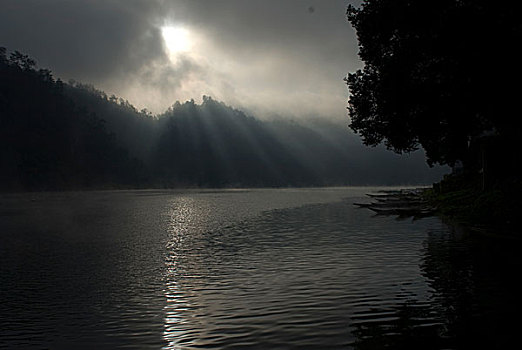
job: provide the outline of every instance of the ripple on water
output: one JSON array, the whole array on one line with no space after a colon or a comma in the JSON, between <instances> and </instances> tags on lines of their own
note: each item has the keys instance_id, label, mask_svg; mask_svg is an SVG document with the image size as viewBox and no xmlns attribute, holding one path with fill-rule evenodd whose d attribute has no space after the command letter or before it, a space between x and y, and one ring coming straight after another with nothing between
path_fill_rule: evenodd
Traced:
<instances>
[{"instance_id":1,"label":"ripple on water","mask_svg":"<svg viewBox=\"0 0 522 350\"><path fill-rule=\"evenodd\" d=\"M343 202L333 204L313 205L292 209L272 211L238 224L207 233L178 250L174 248L171 252L176 258L176 273L169 276L176 280L177 298L180 290L186 292L179 302L190 303L191 307L178 312L167 309L176 320L183 319L187 322L182 327L191 329L189 342L182 341L177 322L170 322L165 334L172 348L233 348L241 344L253 344L259 348L286 348L321 347L328 343L328 348L345 347L354 343L354 328L375 324L394 324L400 319L395 306L405 302L425 306L429 288L419 269L423 236L408 223L399 224L388 219L373 221L363 215L359 224L349 220L352 203ZM417 317L416 325L437 324L432 317ZM439 222L426 220L423 226L436 226Z\"/></svg>"},{"instance_id":2,"label":"ripple on water","mask_svg":"<svg viewBox=\"0 0 522 350\"><path fill-rule=\"evenodd\" d=\"M22 196L7 196L0 199L0 226L0 348L112 349L116 348L139 349L323 349L351 348L360 349L391 348L397 349L506 348L517 332L519 314L522 291L515 278L522 267L517 245L494 240L471 238L459 232L454 232L434 217L413 222L372 215L370 211L353 207L354 196L366 191L349 189L299 190L124 192L110 192L38 195L34 201ZM340 201L344 195L352 200Z\"/></svg>"}]
</instances>

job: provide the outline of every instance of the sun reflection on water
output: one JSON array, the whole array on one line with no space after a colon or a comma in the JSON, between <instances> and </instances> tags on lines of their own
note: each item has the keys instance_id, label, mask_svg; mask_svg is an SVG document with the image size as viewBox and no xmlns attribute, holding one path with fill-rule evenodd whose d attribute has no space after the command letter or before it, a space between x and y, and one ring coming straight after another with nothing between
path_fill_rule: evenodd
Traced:
<instances>
[{"instance_id":1,"label":"sun reflection on water","mask_svg":"<svg viewBox=\"0 0 522 350\"><path fill-rule=\"evenodd\" d=\"M179 197L169 204L169 221L167 232L169 237L166 246L167 252L165 260L166 269L164 294L166 298L164 336L167 346L163 349L178 349L181 345L186 346L191 344L197 339L193 333L199 327L194 327L198 320L192 320L191 315L194 309L193 301L195 297L191 291L184 287L183 279L201 278L186 270L197 271L198 260L197 247L194 247L194 243L200 240L202 234L207 232L212 224L209 220L211 212L211 207L208 202L196 200L192 197Z\"/></svg>"},{"instance_id":2,"label":"sun reflection on water","mask_svg":"<svg viewBox=\"0 0 522 350\"><path fill-rule=\"evenodd\" d=\"M165 307L165 321L164 338L167 343L166 349L175 349L179 344L179 339L182 339L185 332L181 326L183 323L183 313L187 311L186 299L182 289L177 281L179 252L188 233L189 228L194 220L193 213L194 200L187 197L176 199L176 202L171 207L169 214L169 224L167 230L168 236L167 247L167 253L165 259L166 270L165 283L165 296L167 300Z\"/></svg>"},{"instance_id":3,"label":"sun reflection on water","mask_svg":"<svg viewBox=\"0 0 522 350\"><path fill-rule=\"evenodd\" d=\"M164 349L176 349L179 345L179 340L183 338L186 331L183 329L184 313L188 310L186 297L177 280L178 272L179 254L187 237L189 229L194 223L194 200L189 197L177 198L176 203L172 203L169 213L169 223L167 231L169 237L166 245L167 251L165 262L166 266L165 287L166 306L165 307L165 321L164 338L168 344Z\"/></svg>"}]
</instances>

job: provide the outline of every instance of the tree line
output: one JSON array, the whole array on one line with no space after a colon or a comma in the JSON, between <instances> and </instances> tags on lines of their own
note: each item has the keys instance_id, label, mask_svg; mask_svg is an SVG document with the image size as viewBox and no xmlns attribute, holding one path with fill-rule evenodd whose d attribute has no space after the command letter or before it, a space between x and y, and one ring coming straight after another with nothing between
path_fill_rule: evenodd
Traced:
<instances>
[{"instance_id":1,"label":"tree line","mask_svg":"<svg viewBox=\"0 0 522 350\"><path fill-rule=\"evenodd\" d=\"M200 104L192 100L183 103L177 102L161 115L153 115L145 109L139 110L127 101L99 90L92 86L73 81L63 82L46 69L39 69L33 59L17 51L9 53L5 48L0 48L0 152L1 158L0 189L5 191L164 187L235 187L397 184L433 181L441 172L429 172L423 163L422 154L400 160L386 154L383 150L365 151L358 140L344 128L320 120L306 124L284 119L262 121L206 96Z\"/></svg>"}]
</instances>

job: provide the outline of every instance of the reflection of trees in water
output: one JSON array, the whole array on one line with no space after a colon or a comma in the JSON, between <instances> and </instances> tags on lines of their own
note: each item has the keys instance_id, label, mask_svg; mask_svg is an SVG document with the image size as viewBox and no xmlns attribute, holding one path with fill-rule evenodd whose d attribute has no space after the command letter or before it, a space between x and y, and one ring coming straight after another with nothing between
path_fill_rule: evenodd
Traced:
<instances>
[{"instance_id":1,"label":"reflection of trees in water","mask_svg":"<svg viewBox=\"0 0 522 350\"><path fill-rule=\"evenodd\" d=\"M499 348L510 348L510 344L515 338L518 315L521 304L520 300L521 288L517 283L516 279L522 266L516 242L496 237L485 237L474 234L469 234L458 228L453 228L452 234L436 232L430 233L425 245L425 256L421 268L430 285L434 290L432 304L437 307L445 323L445 335L453 339L455 348L469 348L469 347L494 349Z\"/></svg>"},{"instance_id":2,"label":"reflection of trees in water","mask_svg":"<svg viewBox=\"0 0 522 350\"><path fill-rule=\"evenodd\" d=\"M384 320L370 320L366 322L359 322L354 318L352 325L354 329L352 332L356 339L352 346L356 349L366 350L367 349L437 349L447 347L449 344L448 339L440 336L442 326L440 322L434 318L433 311L430 306L413 301L398 304L390 308L388 312L393 316L388 317ZM383 310L371 310L377 313L383 312Z\"/></svg>"},{"instance_id":3,"label":"reflection of trees in water","mask_svg":"<svg viewBox=\"0 0 522 350\"><path fill-rule=\"evenodd\" d=\"M439 349L445 348L464 349L471 348L504 349L515 340L518 322L514 322L521 308L520 296L522 291L514 275L521 267L521 259L517 257L516 246L504 240L470 236L456 230L452 232L430 232L424 244L424 255L420 268L433 292L426 302L415 300L396 304L385 310L369 310L374 314L387 313L387 318L363 321L352 318L353 334L357 340L352 344L355 349Z\"/></svg>"},{"instance_id":4,"label":"reflection of trees in water","mask_svg":"<svg viewBox=\"0 0 522 350\"><path fill-rule=\"evenodd\" d=\"M421 267L422 272L433 291L430 301L431 306L442 321L441 336L451 339L452 346L457 346L461 338L472 339L471 318L476 308L475 293L473 254L468 240L458 235L440 232L430 232L424 244L424 257Z\"/></svg>"}]
</instances>

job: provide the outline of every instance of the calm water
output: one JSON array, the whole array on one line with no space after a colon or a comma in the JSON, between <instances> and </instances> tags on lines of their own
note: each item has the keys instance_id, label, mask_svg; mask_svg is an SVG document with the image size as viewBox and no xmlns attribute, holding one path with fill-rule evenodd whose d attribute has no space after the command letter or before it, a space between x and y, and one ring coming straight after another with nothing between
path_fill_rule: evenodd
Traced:
<instances>
[{"instance_id":1,"label":"calm water","mask_svg":"<svg viewBox=\"0 0 522 350\"><path fill-rule=\"evenodd\" d=\"M520 241L472 236L449 227L436 218L398 221L392 217L378 216L352 205L372 189L344 188L337 189L236 190L222 191L128 191L84 193L3 195L0 200L0 347L11 349L301 349L435 349L504 348L518 337L522 289L518 284L521 266Z\"/></svg>"}]
</instances>

